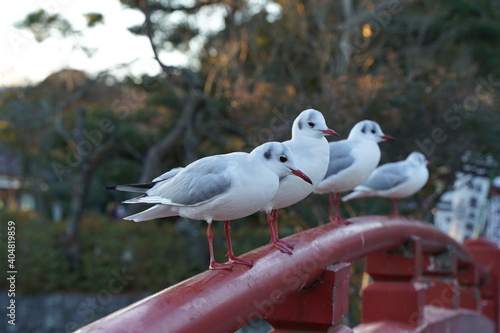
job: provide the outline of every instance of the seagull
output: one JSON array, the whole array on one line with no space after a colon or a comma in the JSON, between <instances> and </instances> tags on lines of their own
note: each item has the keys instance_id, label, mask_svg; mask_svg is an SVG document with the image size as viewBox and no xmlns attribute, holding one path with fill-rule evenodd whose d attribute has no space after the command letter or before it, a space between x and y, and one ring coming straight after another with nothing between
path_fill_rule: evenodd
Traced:
<instances>
[{"instance_id":1,"label":"seagull","mask_svg":"<svg viewBox=\"0 0 500 333\"><path fill-rule=\"evenodd\" d=\"M429 173L427 168L428 162L424 155L418 152L412 152L406 159L402 161L384 164L376 169L364 184L356 187L353 192L342 198L342 201L365 197L370 197L374 196L391 198L393 207L392 216L398 216L397 203L397 199L404 198L412 195L419 191L426 184L429 177Z\"/></svg>"},{"instance_id":2,"label":"seagull","mask_svg":"<svg viewBox=\"0 0 500 333\"><path fill-rule=\"evenodd\" d=\"M381 154L378 143L384 141L395 141L394 137L384 134L379 125L374 121L368 120L364 120L357 123L351 130L347 139L329 143L330 149L330 159L326 174L314 192L319 194L330 193L330 222L338 224L341 220L339 203L340 193L351 190L365 182L379 163Z\"/></svg>"},{"instance_id":3,"label":"seagull","mask_svg":"<svg viewBox=\"0 0 500 333\"><path fill-rule=\"evenodd\" d=\"M177 216L198 220L204 220L208 223L207 232L210 255L210 262L209 269L218 270L232 270L234 263L252 266L252 262L235 256L233 252L230 235L230 221L250 215L262 209L274 196L278 189L279 179L293 174L301 178L308 183L312 183L311 179L297 168L293 154L287 146L277 142L269 142L255 148L251 153L238 152L211 156L200 159L183 168L176 168L156 178L151 183L110 186L105 188L123 191L142 192L141 196L124 201L124 203L147 203L156 205L144 211L124 218L138 222L162 217ZM211 225L212 220L225 221L225 230L227 241L229 263L217 263L214 256L212 240L213 236Z\"/></svg>"},{"instance_id":4,"label":"seagull","mask_svg":"<svg viewBox=\"0 0 500 333\"><path fill-rule=\"evenodd\" d=\"M290 206L304 199L311 193L324 177L328 166L329 158L329 147L325 135L339 136L337 132L327 127L324 117L321 112L314 109L308 109L301 112L294 121L292 128L292 136L291 140L283 142L292 152L295 157L298 168L309 176L312 181L311 185L295 177L286 177L280 180L278 191L274 197L264 208L266 212L271 236L271 244L282 252L292 255L293 245L279 239L277 222L278 216L278 209Z\"/></svg>"}]
</instances>

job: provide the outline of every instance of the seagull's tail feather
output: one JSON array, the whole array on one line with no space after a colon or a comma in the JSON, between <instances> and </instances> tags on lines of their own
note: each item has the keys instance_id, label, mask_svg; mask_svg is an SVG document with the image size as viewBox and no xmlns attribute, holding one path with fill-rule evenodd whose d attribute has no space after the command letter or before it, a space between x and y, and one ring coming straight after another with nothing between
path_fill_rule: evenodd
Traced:
<instances>
[{"instance_id":1,"label":"seagull's tail feather","mask_svg":"<svg viewBox=\"0 0 500 333\"><path fill-rule=\"evenodd\" d=\"M351 200L365 197L370 196L370 194L366 192L360 191L354 191L349 194L345 196L341 199L343 202Z\"/></svg>"},{"instance_id":2,"label":"seagull's tail feather","mask_svg":"<svg viewBox=\"0 0 500 333\"><path fill-rule=\"evenodd\" d=\"M125 217L123 218L126 220L132 220L135 222L140 222L154 219L163 217L176 216L179 214L171 209L172 207L164 205L160 205L158 204L144 211Z\"/></svg>"},{"instance_id":3,"label":"seagull's tail feather","mask_svg":"<svg viewBox=\"0 0 500 333\"><path fill-rule=\"evenodd\" d=\"M158 181L154 181L147 183L129 184L112 186L108 186L104 187L105 189L110 190L116 190L121 191L132 192L145 193L155 185Z\"/></svg>"},{"instance_id":4,"label":"seagull's tail feather","mask_svg":"<svg viewBox=\"0 0 500 333\"><path fill-rule=\"evenodd\" d=\"M149 196L146 194L140 196L123 201L123 203L132 204L138 203L159 204L173 205L173 203L169 200L160 196Z\"/></svg>"}]
</instances>

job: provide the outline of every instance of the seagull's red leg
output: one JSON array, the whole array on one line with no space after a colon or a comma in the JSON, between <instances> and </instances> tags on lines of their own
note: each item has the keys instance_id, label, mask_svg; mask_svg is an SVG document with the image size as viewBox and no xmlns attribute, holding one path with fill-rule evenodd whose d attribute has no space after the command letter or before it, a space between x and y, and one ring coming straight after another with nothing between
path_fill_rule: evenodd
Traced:
<instances>
[{"instance_id":1,"label":"seagull's red leg","mask_svg":"<svg viewBox=\"0 0 500 333\"><path fill-rule=\"evenodd\" d=\"M330 192L329 200L330 202L330 222L333 223L338 224L339 219L340 221L340 216L339 212L340 208L340 194L338 193Z\"/></svg>"},{"instance_id":2,"label":"seagull's red leg","mask_svg":"<svg viewBox=\"0 0 500 333\"><path fill-rule=\"evenodd\" d=\"M340 215L341 210L340 209L340 193L336 193L332 192L330 194L330 222L338 226L351 224L351 222L341 218Z\"/></svg>"},{"instance_id":3,"label":"seagull's red leg","mask_svg":"<svg viewBox=\"0 0 500 333\"><path fill-rule=\"evenodd\" d=\"M285 253L292 255L291 248L290 250L289 246L293 246L283 241L279 240L277 226L277 210L273 210L267 214L267 218L271 235L271 239L270 244L271 242L272 246L276 248L282 252Z\"/></svg>"},{"instance_id":4,"label":"seagull's red leg","mask_svg":"<svg viewBox=\"0 0 500 333\"><path fill-rule=\"evenodd\" d=\"M210 262L209 269L214 270L227 270L232 271L232 269L234 265L230 264L221 263L217 263L215 260L213 248L213 244L212 239L213 239L213 235L211 227L211 223L208 223L207 232L207 237L209 245L210 258Z\"/></svg>"},{"instance_id":5,"label":"seagull's red leg","mask_svg":"<svg viewBox=\"0 0 500 333\"><path fill-rule=\"evenodd\" d=\"M278 210L276 209L271 212L272 214L273 222L273 226L276 238L276 239L275 243L279 243L282 244L287 247L291 250L294 248L294 245L287 242L279 239L278 222Z\"/></svg>"},{"instance_id":6,"label":"seagull's red leg","mask_svg":"<svg viewBox=\"0 0 500 333\"><path fill-rule=\"evenodd\" d=\"M392 199L392 217L396 217L400 216L398 212L397 201L397 199L393 198Z\"/></svg>"},{"instance_id":7,"label":"seagull's red leg","mask_svg":"<svg viewBox=\"0 0 500 333\"><path fill-rule=\"evenodd\" d=\"M330 192L329 196L329 200L330 216L329 215L330 222L333 222L333 219L335 215L334 195L334 193L332 192Z\"/></svg>"},{"instance_id":8,"label":"seagull's red leg","mask_svg":"<svg viewBox=\"0 0 500 333\"><path fill-rule=\"evenodd\" d=\"M338 192L337 191L335 199L336 207L337 219L340 220L341 220L341 216L340 201L340 193Z\"/></svg>"},{"instance_id":9,"label":"seagull's red leg","mask_svg":"<svg viewBox=\"0 0 500 333\"><path fill-rule=\"evenodd\" d=\"M227 220L224 225L227 242L228 251L226 255L228 258L230 262L237 264L242 264L247 265L251 267L253 266L253 261L240 258L236 257L233 252L232 244L230 234L230 220Z\"/></svg>"},{"instance_id":10,"label":"seagull's red leg","mask_svg":"<svg viewBox=\"0 0 500 333\"><path fill-rule=\"evenodd\" d=\"M338 220L340 225L349 225L352 223L346 219L345 219L341 217L340 198L341 197L340 193L338 193L336 194L337 212Z\"/></svg>"}]
</instances>

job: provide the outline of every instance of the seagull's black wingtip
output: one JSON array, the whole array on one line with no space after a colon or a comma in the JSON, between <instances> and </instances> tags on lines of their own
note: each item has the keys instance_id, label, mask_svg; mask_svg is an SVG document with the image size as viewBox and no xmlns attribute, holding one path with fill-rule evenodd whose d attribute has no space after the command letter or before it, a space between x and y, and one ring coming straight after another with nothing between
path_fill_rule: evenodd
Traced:
<instances>
[{"instance_id":1,"label":"seagull's black wingtip","mask_svg":"<svg viewBox=\"0 0 500 333\"><path fill-rule=\"evenodd\" d=\"M109 190L116 190L117 186L107 186L103 187L104 189Z\"/></svg>"}]
</instances>

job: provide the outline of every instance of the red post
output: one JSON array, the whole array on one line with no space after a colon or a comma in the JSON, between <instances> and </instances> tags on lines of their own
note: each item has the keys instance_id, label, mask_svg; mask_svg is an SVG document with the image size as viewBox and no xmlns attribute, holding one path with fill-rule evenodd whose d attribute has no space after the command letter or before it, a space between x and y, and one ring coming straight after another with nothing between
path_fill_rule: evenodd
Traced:
<instances>
[{"instance_id":1,"label":"red post","mask_svg":"<svg viewBox=\"0 0 500 333\"><path fill-rule=\"evenodd\" d=\"M426 289L425 294L425 304L437 307L443 308L454 309L458 309L459 305L460 296L460 292L458 283L454 277L448 277L441 279L431 279L427 281Z\"/></svg>"},{"instance_id":2,"label":"red post","mask_svg":"<svg viewBox=\"0 0 500 333\"><path fill-rule=\"evenodd\" d=\"M363 291L363 310L362 319L363 323L381 321L392 321L415 327L422 323L425 294L425 285L421 279L422 275L422 265L423 257L422 246L420 237L412 237L409 246L402 247L397 251L376 253L367 257L365 271L375 280Z\"/></svg>"},{"instance_id":3,"label":"red post","mask_svg":"<svg viewBox=\"0 0 500 333\"><path fill-rule=\"evenodd\" d=\"M458 309L459 305L460 295L459 285L456 278L458 267L457 268L458 263L453 246L440 253L432 255L427 255L427 260L424 264L424 270L423 275L426 282L425 304L441 308Z\"/></svg>"},{"instance_id":4,"label":"red post","mask_svg":"<svg viewBox=\"0 0 500 333\"><path fill-rule=\"evenodd\" d=\"M496 326L496 332L500 333L500 248L495 244L489 241L482 239L477 239L475 240L467 240L464 244L465 248L469 250L478 263L487 270L488 279L485 281L479 281L481 284L478 291L480 299L479 309L488 317L492 319Z\"/></svg>"},{"instance_id":5,"label":"red post","mask_svg":"<svg viewBox=\"0 0 500 333\"><path fill-rule=\"evenodd\" d=\"M349 302L349 289L350 263L339 263L326 268L322 275L310 286L308 286L288 296L286 302L276 306L273 312L266 319L274 328L273 333L298 331L303 332L332 332L331 330L340 324L343 318L348 314ZM339 326L337 332L353 332L346 327L341 331Z\"/></svg>"},{"instance_id":6,"label":"red post","mask_svg":"<svg viewBox=\"0 0 500 333\"><path fill-rule=\"evenodd\" d=\"M481 241L470 243L468 247L475 259L489 269L485 270L476 264L459 262L454 246L449 247L444 251L426 253L421 251L420 239L416 238L413 242L396 250L376 253L367 257L366 270L374 280L363 292L363 323L354 329L354 333L385 333L389 332L422 333L450 332L457 333L479 332L484 333L500 333L493 322L481 313L483 313L496 321L498 313L498 272L500 261L499 249ZM484 284L486 277L489 277L488 283Z\"/></svg>"},{"instance_id":7,"label":"red post","mask_svg":"<svg viewBox=\"0 0 500 333\"><path fill-rule=\"evenodd\" d=\"M481 311L481 294L479 289L481 280L480 271L477 266L467 266L458 271L457 277L459 285L460 297L460 307L471 310L476 311Z\"/></svg>"}]
</instances>

